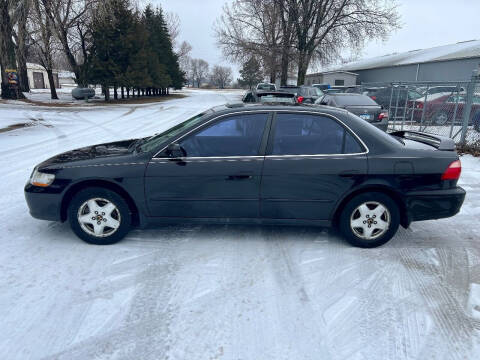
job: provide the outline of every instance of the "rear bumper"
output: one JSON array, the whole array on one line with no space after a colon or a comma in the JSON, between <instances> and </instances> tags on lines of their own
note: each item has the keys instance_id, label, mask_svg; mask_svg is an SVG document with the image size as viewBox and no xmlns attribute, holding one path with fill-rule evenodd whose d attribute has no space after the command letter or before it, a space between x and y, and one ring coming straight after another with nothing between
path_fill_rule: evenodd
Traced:
<instances>
[{"instance_id":1,"label":"rear bumper","mask_svg":"<svg viewBox=\"0 0 480 360\"><path fill-rule=\"evenodd\" d=\"M458 213L464 201L466 193L464 189L460 187L453 189L432 191L416 192L406 193L406 202L407 214L409 222L416 221L431 220L452 217Z\"/></svg>"}]
</instances>

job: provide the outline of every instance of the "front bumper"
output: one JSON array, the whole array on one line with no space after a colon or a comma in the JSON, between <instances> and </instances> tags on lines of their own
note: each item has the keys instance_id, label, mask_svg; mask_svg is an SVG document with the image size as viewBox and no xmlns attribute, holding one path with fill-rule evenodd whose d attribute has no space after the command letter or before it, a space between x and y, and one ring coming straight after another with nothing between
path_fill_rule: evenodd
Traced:
<instances>
[{"instance_id":1,"label":"front bumper","mask_svg":"<svg viewBox=\"0 0 480 360\"><path fill-rule=\"evenodd\" d=\"M460 187L453 188L455 189L415 192L406 193L406 202L407 214L409 222L416 221L431 220L452 217L458 213L464 201L466 193L464 189Z\"/></svg>"},{"instance_id":2,"label":"front bumper","mask_svg":"<svg viewBox=\"0 0 480 360\"><path fill-rule=\"evenodd\" d=\"M24 191L27 204L29 208L31 216L38 219L52 221L61 221L61 211L62 195L61 193L49 188L43 188L32 185L28 183L25 187L25 191Z\"/></svg>"}]
</instances>

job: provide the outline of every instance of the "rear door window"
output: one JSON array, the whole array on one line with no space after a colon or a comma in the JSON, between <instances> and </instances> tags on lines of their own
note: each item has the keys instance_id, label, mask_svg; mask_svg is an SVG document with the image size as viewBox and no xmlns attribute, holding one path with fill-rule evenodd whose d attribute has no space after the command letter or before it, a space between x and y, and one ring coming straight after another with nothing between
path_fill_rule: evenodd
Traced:
<instances>
[{"instance_id":1,"label":"rear door window","mask_svg":"<svg viewBox=\"0 0 480 360\"><path fill-rule=\"evenodd\" d=\"M276 123L274 131L272 149L272 155L320 155L343 154L351 154L364 152L362 147L354 137L345 127L335 120L326 116L309 114L281 113L276 116Z\"/></svg>"}]
</instances>

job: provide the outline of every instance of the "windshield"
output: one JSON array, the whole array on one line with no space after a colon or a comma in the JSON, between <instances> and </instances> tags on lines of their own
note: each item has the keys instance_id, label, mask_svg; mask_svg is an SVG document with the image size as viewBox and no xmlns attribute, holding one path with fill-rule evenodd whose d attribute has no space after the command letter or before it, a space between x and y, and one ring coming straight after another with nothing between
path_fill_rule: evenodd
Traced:
<instances>
[{"instance_id":1,"label":"windshield","mask_svg":"<svg viewBox=\"0 0 480 360\"><path fill-rule=\"evenodd\" d=\"M346 106L353 105L366 106L370 106L379 105L374 101L370 98L370 97L362 95L358 95L352 94L353 95L335 96L335 102L339 105Z\"/></svg>"},{"instance_id":2,"label":"windshield","mask_svg":"<svg viewBox=\"0 0 480 360\"><path fill-rule=\"evenodd\" d=\"M176 136L182 132L186 129L195 125L201 122L205 114L212 112L210 109L209 111L196 115L189 119L171 128L164 132L154 136L147 140L141 145L138 148L139 151L144 152L149 152L156 149L160 145L169 139Z\"/></svg>"}]
</instances>

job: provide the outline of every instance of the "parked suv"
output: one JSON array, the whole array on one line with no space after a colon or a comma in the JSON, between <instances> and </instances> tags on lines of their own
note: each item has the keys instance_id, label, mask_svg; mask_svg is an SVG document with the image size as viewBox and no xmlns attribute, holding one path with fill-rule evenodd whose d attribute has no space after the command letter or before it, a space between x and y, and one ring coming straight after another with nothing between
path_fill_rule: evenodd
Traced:
<instances>
[{"instance_id":1,"label":"parked suv","mask_svg":"<svg viewBox=\"0 0 480 360\"><path fill-rule=\"evenodd\" d=\"M388 112L382 110L382 107L369 97L365 95L357 94L347 94L343 93L337 94L332 94L328 93L316 102L316 104L323 105L346 109L347 110L380 129L386 131L388 127Z\"/></svg>"},{"instance_id":2,"label":"parked suv","mask_svg":"<svg viewBox=\"0 0 480 360\"><path fill-rule=\"evenodd\" d=\"M284 86L280 87L281 91L292 93L296 95L298 103L308 103L312 104L324 94L319 88L311 86Z\"/></svg>"}]
</instances>

